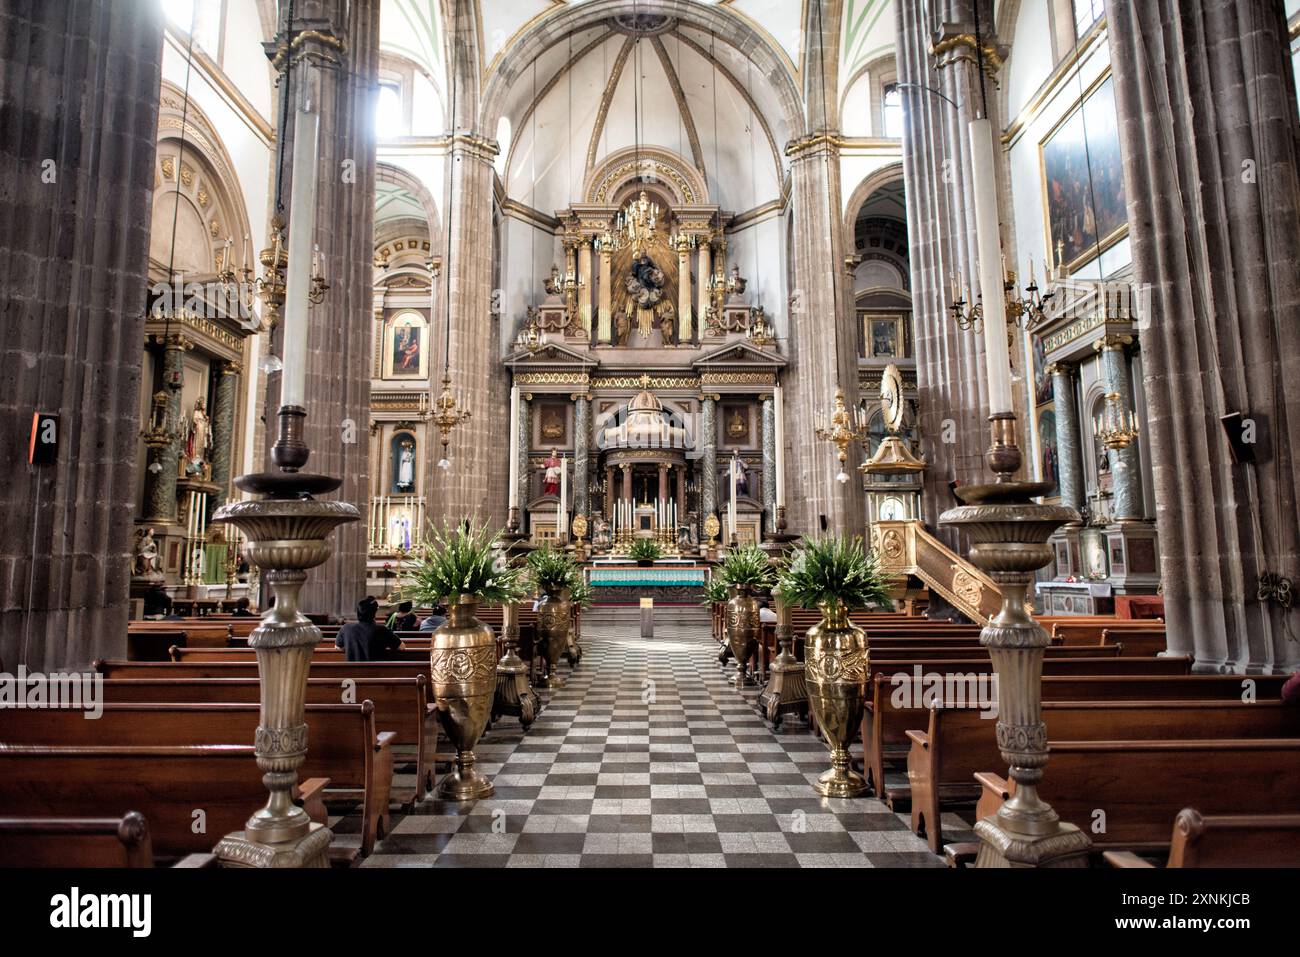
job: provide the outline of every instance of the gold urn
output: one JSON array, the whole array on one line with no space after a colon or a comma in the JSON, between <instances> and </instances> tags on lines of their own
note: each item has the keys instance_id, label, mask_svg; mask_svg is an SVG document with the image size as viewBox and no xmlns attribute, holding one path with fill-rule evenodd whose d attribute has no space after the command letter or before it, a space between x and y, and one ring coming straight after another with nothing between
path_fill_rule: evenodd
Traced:
<instances>
[{"instance_id":1,"label":"gold urn","mask_svg":"<svg viewBox=\"0 0 1300 957\"><path fill-rule=\"evenodd\" d=\"M538 602L536 628L539 640L544 645L548 669L546 683L549 688L556 688L562 685L558 672L558 661L567 649L571 622L571 603L568 590L555 593L543 593Z\"/></svg>"},{"instance_id":2,"label":"gold urn","mask_svg":"<svg viewBox=\"0 0 1300 957\"><path fill-rule=\"evenodd\" d=\"M464 802L493 795L493 784L474 770L475 758L473 749L484 732L491 713L496 685L496 644L492 628L476 618L477 599L462 594L450 606L448 620L432 633L430 658L432 693L443 732L457 751L456 768L439 782L439 797Z\"/></svg>"},{"instance_id":3,"label":"gold urn","mask_svg":"<svg viewBox=\"0 0 1300 957\"><path fill-rule=\"evenodd\" d=\"M746 667L756 648L760 635L759 602L753 595L751 585L738 585L733 588L733 593L726 605L726 620L728 645L737 663L737 669L734 681L737 688L747 684Z\"/></svg>"},{"instance_id":4,"label":"gold urn","mask_svg":"<svg viewBox=\"0 0 1300 957\"><path fill-rule=\"evenodd\" d=\"M810 709L831 750L831 769L820 776L814 788L826 797L846 798L859 796L867 790L866 780L850 768L849 744L859 735L864 714L865 698L869 674L866 633L849 620L847 608L840 601L819 605L823 619L807 631L805 651L805 677Z\"/></svg>"}]
</instances>

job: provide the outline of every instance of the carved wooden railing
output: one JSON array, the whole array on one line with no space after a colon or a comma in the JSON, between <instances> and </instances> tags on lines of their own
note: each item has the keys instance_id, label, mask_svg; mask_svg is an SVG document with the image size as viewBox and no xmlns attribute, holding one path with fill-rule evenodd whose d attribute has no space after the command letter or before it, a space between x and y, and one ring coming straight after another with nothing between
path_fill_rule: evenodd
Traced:
<instances>
[{"instance_id":1,"label":"carved wooden railing","mask_svg":"<svg viewBox=\"0 0 1300 957\"><path fill-rule=\"evenodd\" d=\"M884 571L895 576L914 575L973 621L985 625L1001 608L1002 596L997 584L985 573L952 551L929 532L920 521L878 521L872 525L871 542L881 562Z\"/></svg>"}]
</instances>

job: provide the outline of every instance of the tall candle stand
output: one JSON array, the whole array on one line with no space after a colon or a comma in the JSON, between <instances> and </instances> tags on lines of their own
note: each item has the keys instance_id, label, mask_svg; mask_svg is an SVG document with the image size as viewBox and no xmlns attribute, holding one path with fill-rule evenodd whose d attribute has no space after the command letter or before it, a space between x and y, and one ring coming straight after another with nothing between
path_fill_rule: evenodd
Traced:
<instances>
[{"instance_id":1,"label":"tall candle stand","mask_svg":"<svg viewBox=\"0 0 1300 957\"><path fill-rule=\"evenodd\" d=\"M1042 715L1041 696L1042 661L1050 637L1028 614L1026 595L1034 571L1048 564L1053 554L1046 541L1059 526L1079 519L1074 508L1033 503L1032 499L1049 493L1051 483L1018 481L1011 478L1021 465L1014 413L991 416L992 442L985 459L997 477L994 483L960 488L963 505L944 511L939 522L962 529L972 543L968 558L997 582L1002 594L1002 608L981 632L981 644L988 648L998 679L997 743L1017 791L995 814L980 820L974 828L981 842L976 867L1085 867L1091 841L1076 825L1060 821L1056 813L1037 793L1048 760L1047 731Z\"/></svg>"},{"instance_id":2,"label":"tall candle stand","mask_svg":"<svg viewBox=\"0 0 1300 957\"><path fill-rule=\"evenodd\" d=\"M266 868L327 867L332 832L323 824L315 823L291 800L308 744L305 704L307 680L312 654L323 633L299 611L298 598L308 570L323 563L333 551L327 539L337 526L360 520L358 508L345 502L319 501L312 496L337 490L342 479L301 472L311 452L303 440L304 408L284 405L279 412L279 436L271 456L279 472L238 476L235 486L262 498L229 503L216 510L213 521L233 524L244 534L244 554L250 564L264 570L276 600L247 640L257 656L260 685L260 715L254 741L256 760L269 794L268 803L249 818L244 830L224 836L214 850L222 866Z\"/></svg>"},{"instance_id":3,"label":"tall candle stand","mask_svg":"<svg viewBox=\"0 0 1300 957\"><path fill-rule=\"evenodd\" d=\"M773 589L776 616L775 635L779 653L770 664L768 679L759 697L758 702L760 712L775 730L779 728L784 715L790 713L808 715L808 700L804 663L798 661L792 652L793 638L790 610L781 598L779 586Z\"/></svg>"},{"instance_id":4,"label":"tall candle stand","mask_svg":"<svg viewBox=\"0 0 1300 957\"><path fill-rule=\"evenodd\" d=\"M526 732L540 710L539 698L531 686L528 675L528 665L518 656L517 649L519 640L518 603L512 602L503 605L502 638L504 652L496 666L497 680L491 715L493 723L502 715L518 716L522 727Z\"/></svg>"}]
</instances>

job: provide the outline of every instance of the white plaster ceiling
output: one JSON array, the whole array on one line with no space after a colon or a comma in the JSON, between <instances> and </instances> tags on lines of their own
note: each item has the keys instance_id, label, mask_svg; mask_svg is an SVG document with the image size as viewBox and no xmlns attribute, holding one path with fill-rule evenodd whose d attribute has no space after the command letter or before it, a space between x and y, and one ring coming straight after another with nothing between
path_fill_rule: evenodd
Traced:
<instances>
[{"instance_id":1,"label":"white plaster ceiling","mask_svg":"<svg viewBox=\"0 0 1300 957\"><path fill-rule=\"evenodd\" d=\"M387 222L402 219L415 219L423 221L427 220L427 214L419 200L406 189L398 185L382 182L376 183L375 215L375 228Z\"/></svg>"}]
</instances>

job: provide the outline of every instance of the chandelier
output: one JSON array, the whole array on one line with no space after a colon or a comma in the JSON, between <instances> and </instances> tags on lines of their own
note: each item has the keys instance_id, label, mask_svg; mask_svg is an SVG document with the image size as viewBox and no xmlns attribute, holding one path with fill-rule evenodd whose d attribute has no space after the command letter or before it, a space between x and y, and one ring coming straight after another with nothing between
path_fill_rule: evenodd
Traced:
<instances>
[{"instance_id":1,"label":"chandelier","mask_svg":"<svg viewBox=\"0 0 1300 957\"><path fill-rule=\"evenodd\" d=\"M643 253L657 231L661 210L658 204L651 202L646 191L641 189L638 198L629 201L626 207L616 214L612 230L607 229L600 238L600 244L602 248L606 247L615 252L631 247L636 255Z\"/></svg>"},{"instance_id":2,"label":"chandelier","mask_svg":"<svg viewBox=\"0 0 1300 957\"><path fill-rule=\"evenodd\" d=\"M1103 409L1094 421L1093 426L1094 435L1106 448L1116 450L1125 449L1138 437L1139 431L1133 411L1124 409L1118 392L1105 393Z\"/></svg>"},{"instance_id":3,"label":"chandelier","mask_svg":"<svg viewBox=\"0 0 1300 957\"><path fill-rule=\"evenodd\" d=\"M450 441L452 428L468 420L471 416L470 410L457 407L458 403L451 389L451 378L449 372L445 370L442 382L442 390L434 405L432 421L439 431L442 454L437 466L445 470L451 468L447 452Z\"/></svg>"},{"instance_id":4,"label":"chandelier","mask_svg":"<svg viewBox=\"0 0 1300 957\"><path fill-rule=\"evenodd\" d=\"M867 426L858 409L849 409L845 404L843 389L837 389L830 417L827 419L823 410L819 408L814 413L814 430L818 439L831 442L836 446L839 469L836 480L842 484L847 482L849 477L845 469L848 448L851 443L862 438L867 432Z\"/></svg>"}]
</instances>

